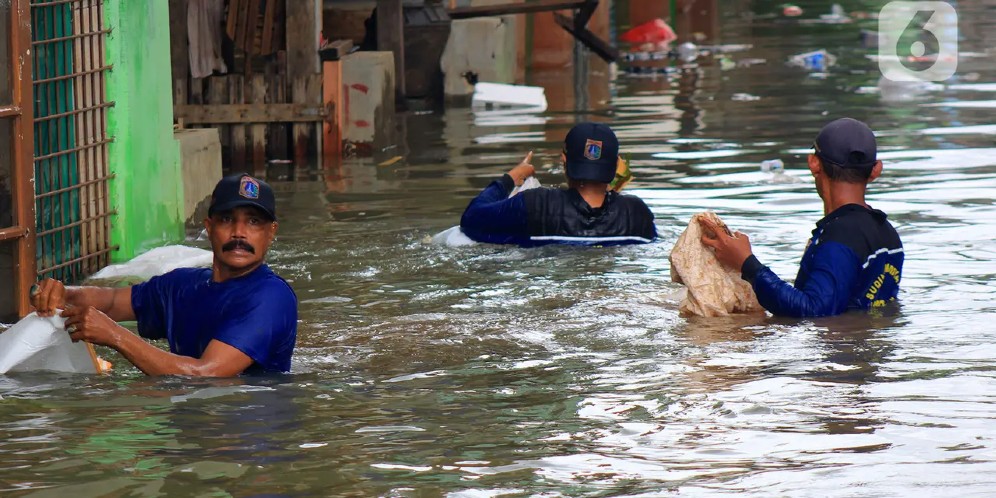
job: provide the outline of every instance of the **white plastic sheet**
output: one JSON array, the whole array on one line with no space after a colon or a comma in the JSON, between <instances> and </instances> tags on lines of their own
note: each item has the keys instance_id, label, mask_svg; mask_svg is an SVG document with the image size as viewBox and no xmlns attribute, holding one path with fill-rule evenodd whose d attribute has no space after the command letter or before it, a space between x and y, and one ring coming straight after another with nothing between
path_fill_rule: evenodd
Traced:
<instances>
[{"instance_id":1,"label":"white plastic sheet","mask_svg":"<svg viewBox=\"0 0 996 498\"><path fill-rule=\"evenodd\" d=\"M0 333L0 374L41 370L76 373L99 373L110 369L110 364L98 358L91 344L81 342L73 343L64 325L65 321L61 316L41 317L35 313L31 313L4 332Z\"/></svg>"},{"instance_id":2,"label":"white plastic sheet","mask_svg":"<svg viewBox=\"0 0 996 498\"><path fill-rule=\"evenodd\" d=\"M143 280L147 280L154 276L163 274L177 268L208 267L212 265L213 255L211 251L199 248L179 245L172 245L153 249L136 257L125 263L110 265L102 269L92 276L93 279L110 279L122 277L133 277Z\"/></svg>"},{"instance_id":3,"label":"white plastic sheet","mask_svg":"<svg viewBox=\"0 0 996 498\"><path fill-rule=\"evenodd\" d=\"M701 239L703 231L698 220L705 217L726 230L726 225L715 213L707 211L693 215L686 230L680 235L671 252L669 259L671 263L670 273L672 281L685 285L688 291L680 304L679 309L682 314L702 316L723 316L733 313L759 313L764 312L750 284L742 279L738 270L727 269L721 265L710 248L701 243Z\"/></svg>"}]
</instances>

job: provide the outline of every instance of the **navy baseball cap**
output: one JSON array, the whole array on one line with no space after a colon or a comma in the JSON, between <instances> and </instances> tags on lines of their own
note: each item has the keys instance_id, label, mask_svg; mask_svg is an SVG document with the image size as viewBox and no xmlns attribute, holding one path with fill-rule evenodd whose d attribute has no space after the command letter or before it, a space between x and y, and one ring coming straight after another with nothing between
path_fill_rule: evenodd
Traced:
<instances>
[{"instance_id":1,"label":"navy baseball cap","mask_svg":"<svg viewBox=\"0 0 996 498\"><path fill-rule=\"evenodd\" d=\"M614 179L618 161L619 145L616 136L610 127L599 123L585 122L574 126L566 136L564 147L567 177L576 180L587 180L605 183L609 183Z\"/></svg>"},{"instance_id":2,"label":"navy baseball cap","mask_svg":"<svg viewBox=\"0 0 996 498\"><path fill-rule=\"evenodd\" d=\"M875 165L877 148L874 134L870 128L862 122L851 118L842 118L831 122L823 127L817 136L813 146L816 154L822 160L844 168L870 169Z\"/></svg>"},{"instance_id":3,"label":"navy baseball cap","mask_svg":"<svg viewBox=\"0 0 996 498\"><path fill-rule=\"evenodd\" d=\"M272 220L276 221L275 210L275 198L272 188L264 181L245 173L240 173L223 177L217 184L213 191L207 216L220 212L228 211L241 206L253 206L260 209Z\"/></svg>"}]
</instances>

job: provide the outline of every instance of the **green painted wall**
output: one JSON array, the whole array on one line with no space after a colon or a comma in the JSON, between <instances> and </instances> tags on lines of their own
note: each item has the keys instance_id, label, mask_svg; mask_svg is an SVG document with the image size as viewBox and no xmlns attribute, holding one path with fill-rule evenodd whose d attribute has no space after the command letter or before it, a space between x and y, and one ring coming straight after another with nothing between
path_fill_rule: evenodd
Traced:
<instances>
[{"instance_id":1,"label":"green painted wall","mask_svg":"<svg viewBox=\"0 0 996 498\"><path fill-rule=\"evenodd\" d=\"M114 262L126 261L152 248L183 240L184 232L182 183L179 147L173 135L173 124L168 1L105 0L105 26L112 30L108 36L106 49L107 63L114 67L107 75L106 90L108 100L116 102L108 112L108 133L114 140L109 145L109 163L111 172L116 176L110 183L110 204L117 213L112 220L111 241L121 247L111 256Z\"/></svg>"}]
</instances>

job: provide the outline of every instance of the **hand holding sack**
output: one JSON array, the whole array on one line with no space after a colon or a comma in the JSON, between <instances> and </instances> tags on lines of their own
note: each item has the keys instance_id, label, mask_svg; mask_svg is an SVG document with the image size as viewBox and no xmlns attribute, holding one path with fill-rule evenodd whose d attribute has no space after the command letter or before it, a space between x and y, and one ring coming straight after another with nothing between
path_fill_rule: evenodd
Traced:
<instances>
[{"instance_id":1,"label":"hand holding sack","mask_svg":"<svg viewBox=\"0 0 996 498\"><path fill-rule=\"evenodd\" d=\"M760 313L764 311L749 283L741 278L739 270L728 269L717 260L712 250L701 242L703 231L699 218L706 218L732 235L724 222L714 212L706 211L692 216L688 226L675 243L669 257L671 264L670 273L672 281L686 286L687 291L679 306L680 312L685 315L710 316L723 316L735 313Z\"/></svg>"}]
</instances>

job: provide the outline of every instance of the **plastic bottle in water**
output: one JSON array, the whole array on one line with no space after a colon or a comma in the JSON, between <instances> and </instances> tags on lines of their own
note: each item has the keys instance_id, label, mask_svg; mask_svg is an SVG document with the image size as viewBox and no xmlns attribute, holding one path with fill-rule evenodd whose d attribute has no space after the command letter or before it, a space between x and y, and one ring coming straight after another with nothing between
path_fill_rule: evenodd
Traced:
<instances>
[{"instance_id":1,"label":"plastic bottle in water","mask_svg":"<svg viewBox=\"0 0 996 498\"><path fill-rule=\"evenodd\" d=\"M766 160L761 162L761 170L764 172L770 172L775 173L784 171L784 166L783 162L779 159L774 159L772 160Z\"/></svg>"}]
</instances>

